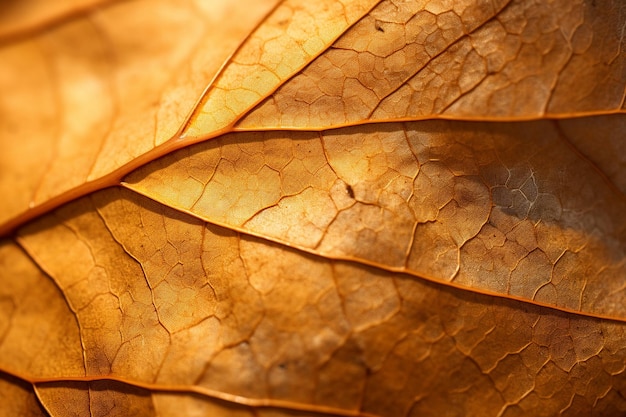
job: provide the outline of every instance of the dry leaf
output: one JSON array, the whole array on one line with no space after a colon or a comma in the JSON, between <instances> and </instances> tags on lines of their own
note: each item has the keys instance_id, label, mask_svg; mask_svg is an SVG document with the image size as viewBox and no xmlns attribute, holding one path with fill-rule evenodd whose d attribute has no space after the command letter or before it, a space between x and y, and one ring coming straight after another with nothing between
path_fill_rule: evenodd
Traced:
<instances>
[{"instance_id":1,"label":"dry leaf","mask_svg":"<svg viewBox=\"0 0 626 417\"><path fill-rule=\"evenodd\" d=\"M236 4L226 1L89 1L56 5L31 0L7 5L0 23L0 140L2 144L0 190L5 195L0 220L0 415L15 416L378 416L614 416L626 413L626 177L624 95L626 6L619 1L443 0L421 1L326 0L317 2L258 0Z\"/></svg>"}]
</instances>

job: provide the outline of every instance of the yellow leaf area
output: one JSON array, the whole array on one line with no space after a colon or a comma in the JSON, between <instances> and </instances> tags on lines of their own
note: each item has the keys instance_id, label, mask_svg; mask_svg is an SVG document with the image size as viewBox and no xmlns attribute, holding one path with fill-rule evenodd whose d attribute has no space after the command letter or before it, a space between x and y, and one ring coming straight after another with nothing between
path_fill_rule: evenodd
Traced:
<instances>
[{"instance_id":1,"label":"yellow leaf area","mask_svg":"<svg viewBox=\"0 0 626 417\"><path fill-rule=\"evenodd\" d=\"M305 1L111 1L45 2L29 0L19 6L1 5L0 25L0 190L4 195L0 217L0 416L204 416L229 417L614 416L626 414L626 117L624 113L626 4L618 0Z\"/></svg>"},{"instance_id":2,"label":"yellow leaf area","mask_svg":"<svg viewBox=\"0 0 626 417\"><path fill-rule=\"evenodd\" d=\"M85 7L75 3L63 11L61 2L29 0L1 7L18 9L11 21L23 22L23 30L14 29L4 36L0 25L0 144L0 164L3 174L0 178L0 192L7 197L0 212L0 221L6 221L65 193L65 200L75 196L74 188L95 182L92 189L103 186L102 178L168 140L177 132L204 88L237 46L274 5L274 0L247 2L214 1L181 3L173 0L111 1ZM31 9L40 21L31 29L28 13Z\"/></svg>"}]
</instances>

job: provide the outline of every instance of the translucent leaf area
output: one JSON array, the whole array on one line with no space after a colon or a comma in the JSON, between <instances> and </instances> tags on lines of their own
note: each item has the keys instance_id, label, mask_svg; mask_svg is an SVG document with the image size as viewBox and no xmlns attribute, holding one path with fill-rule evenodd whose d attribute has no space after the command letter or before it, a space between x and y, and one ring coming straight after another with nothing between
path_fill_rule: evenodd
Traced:
<instances>
[{"instance_id":1,"label":"translucent leaf area","mask_svg":"<svg viewBox=\"0 0 626 417\"><path fill-rule=\"evenodd\" d=\"M0 3L0 223L0 417L214 416L219 417L617 416L626 414L626 46L626 4L619 0L403 0L258 0L239 2L224 0L91 0L50 2L27 0Z\"/></svg>"}]
</instances>

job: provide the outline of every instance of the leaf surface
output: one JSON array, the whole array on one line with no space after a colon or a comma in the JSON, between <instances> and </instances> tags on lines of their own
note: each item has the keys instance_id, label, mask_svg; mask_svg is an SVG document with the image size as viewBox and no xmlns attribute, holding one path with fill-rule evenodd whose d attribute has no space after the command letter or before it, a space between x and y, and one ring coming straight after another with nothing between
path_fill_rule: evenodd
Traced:
<instances>
[{"instance_id":1,"label":"leaf surface","mask_svg":"<svg viewBox=\"0 0 626 417\"><path fill-rule=\"evenodd\" d=\"M491 2L466 0L453 2L438 1L420 2L383 2L298 75L263 102L240 122L242 128L277 127L326 127L372 120L427 118L435 116L450 118L489 118L524 119L540 117L618 111L623 109L626 72L623 59L621 32L611 28L621 27L623 16L612 7L620 8L618 3L597 7L591 2L561 0L554 3L500 0Z\"/></svg>"},{"instance_id":2,"label":"leaf surface","mask_svg":"<svg viewBox=\"0 0 626 417\"><path fill-rule=\"evenodd\" d=\"M21 7L40 9L0 24L0 87L1 190L7 197L0 214L0 408L6 415L31 416L341 416L378 417L415 416L621 415L626 412L625 288L626 266L624 110L626 8L618 1L330 1L186 2L91 2L42 6L34 0Z\"/></svg>"},{"instance_id":3,"label":"leaf surface","mask_svg":"<svg viewBox=\"0 0 626 417\"><path fill-rule=\"evenodd\" d=\"M406 271L419 276L526 299L573 310L618 317L623 315L625 270L623 244L626 237L623 194L590 163L583 164L564 133L569 121L495 124L441 121L354 127L318 133L236 134L180 151L135 172L124 185L211 222L221 224L332 258L356 259L388 269ZM608 140L617 142L622 134L623 116L603 120ZM586 119L589 138L598 121Z\"/></svg>"},{"instance_id":4,"label":"leaf surface","mask_svg":"<svg viewBox=\"0 0 626 417\"><path fill-rule=\"evenodd\" d=\"M92 188L102 187L102 178L172 138L180 128L202 90L241 41L273 5L273 1L256 1L250 5L221 1L180 4L174 0L110 2L97 9L93 5L62 24L53 21L35 28L28 36L0 45L0 60L5 63L0 71L0 88L3 92L0 102L0 142L3 150L0 165L5 173L0 179L0 190L8 199L0 212L0 220L6 221L53 198L68 194L65 200L76 197L76 187L96 181ZM142 18L147 8L151 11L151 19ZM68 6L65 15L76 11Z\"/></svg>"},{"instance_id":5,"label":"leaf surface","mask_svg":"<svg viewBox=\"0 0 626 417\"><path fill-rule=\"evenodd\" d=\"M458 400L458 408L449 409L459 415L497 414L503 411L553 414L580 399L582 407L614 410L613 398L623 389L623 323L574 316L509 300L464 292L399 274L392 276L380 269L308 255L196 220L126 191L109 190L71 204L56 212L51 225L46 218L24 229L19 240L38 263L57 282L80 325L86 376L109 376L140 384L235 395L288 410L331 411L369 415L434 415ZM67 249L49 243L57 236L91 261L80 262L93 273L58 268L56 261ZM576 393L586 387L584 398L577 399ZM30 369L30 378L39 376Z\"/></svg>"}]
</instances>

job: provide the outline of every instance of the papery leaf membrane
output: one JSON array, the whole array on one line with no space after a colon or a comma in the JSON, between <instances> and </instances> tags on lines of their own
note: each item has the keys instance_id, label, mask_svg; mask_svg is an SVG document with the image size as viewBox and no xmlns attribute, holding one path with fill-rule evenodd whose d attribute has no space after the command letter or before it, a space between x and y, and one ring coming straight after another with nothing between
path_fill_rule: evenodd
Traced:
<instances>
[{"instance_id":1,"label":"papery leaf membrane","mask_svg":"<svg viewBox=\"0 0 626 417\"><path fill-rule=\"evenodd\" d=\"M552 115L623 110L626 70L622 32L624 5L619 2L604 2L601 6L591 2L564 0L550 3L519 0L493 2L471 1L439 2L383 2L296 77L263 102L240 122L242 128L277 127L322 128L371 120L423 118L439 115L448 118L484 118L523 119Z\"/></svg>"},{"instance_id":2,"label":"papery leaf membrane","mask_svg":"<svg viewBox=\"0 0 626 417\"><path fill-rule=\"evenodd\" d=\"M357 260L434 279L593 314L623 317L626 226L623 194L590 162L577 153L565 131L575 131L568 122L480 123L443 121L399 124L370 125L313 133L291 132L236 134L178 152L139 170L127 179L126 186L205 220L269 238L325 256ZM623 115L602 119L607 140L617 142L622 134ZM587 119L587 137L592 137L597 120ZM583 128L575 132L577 141L584 137Z\"/></svg>"},{"instance_id":3,"label":"papery leaf membrane","mask_svg":"<svg viewBox=\"0 0 626 417\"><path fill-rule=\"evenodd\" d=\"M0 291L0 364L10 370L46 377L68 376L75 377L84 375L83 354L77 320L56 285L15 244L5 240L0 246L0 277L2 284Z\"/></svg>"},{"instance_id":4,"label":"papery leaf membrane","mask_svg":"<svg viewBox=\"0 0 626 417\"><path fill-rule=\"evenodd\" d=\"M0 374L0 403L2 406L0 409L0 416L5 417L48 417L48 415L43 409L36 398L32 388L25 382L5 374Z\"/></svg>"},{"instance_id":5,"label":"papery leaf membrane","mask_svg":"<svg viewBox=\"0 0 626 417\"><path fill-rule=\"evenodd\" d=\"M283 83L319 54L324 52L328 45L359 19L370 8L380 2L379 0L327 0L305 3L295 0L286 0L280 5L249 38L237 53L231 59L223 72L205 95L203 101L196 111L185 134L191 136L203 136L224 128L234 123L248 110Z\"/></svg>"},{"instance_id":6,"label":"papery leaf membrane","mask_svg":"<svg viewBox=\"0 0 626 417\"><path fill-rule=\"evenodd\" d=\"M535 415L552 415L579 400L581 409L614 410L621 403L614 400L624 389L624 324L569 314L505 299L500 299L425 282L417 278L343 261L331 261L206 224L124 190L108 190L72 204L25 230L19 240L59 285L67 302L77 310L88 375L119 378L137 383L211 390L264 401L270 406L317 411L321 407L382 416L409 415L436 415L442 406L457 415L475 415L522 411ZM45 245L60 228L73 231L64 241L91 248L94 263L102 269L97 281L74 280L72 271L53 269L54 257L65 253L62 247ZM59 224L54 227L45 225L46 220Z\"/></svg>"},{"instance_id":7,"label":"papery leaf membrane","mask_svg":"<svg viewBox=\"0 0 626 417\"><path fill-rule=\"evenodd\" d=\"M190 2L132 0L51 5L30 16L13 14L11 25L0 23L0 191L4 196L0 218L0 416L168 416L191 415L268 417L525 416L613 416L626 414L625 316L626 261L624 107L626 6L618 0L537 2L529 0L320 1Z\"/></svg>"},{"instance_id":8,"label":"papery leaf membrane","mask_svg":"<svg viewBox=\"0 0 626 417\"><path fill-rule=\"evenodd\" d=\"M36 31L30 36L5 45L0 43L0 89L3 93L0 97L0 164L3 174L0 178L0 192L7 197L0 210L0 221L5 221L50 199L105 176L170 139L181 127L201 92L233 50L273 5L273 0L253 2L249 4L213 1L197 7L167 0L114 2L102 8L84 11L81 18L69 20L66 24ZM150 18L144 18L146 9L150 10Z\"/></svg>"}]
</instances>

